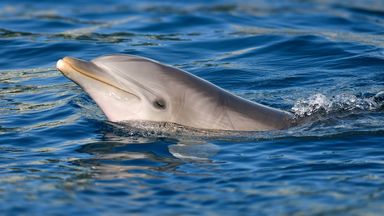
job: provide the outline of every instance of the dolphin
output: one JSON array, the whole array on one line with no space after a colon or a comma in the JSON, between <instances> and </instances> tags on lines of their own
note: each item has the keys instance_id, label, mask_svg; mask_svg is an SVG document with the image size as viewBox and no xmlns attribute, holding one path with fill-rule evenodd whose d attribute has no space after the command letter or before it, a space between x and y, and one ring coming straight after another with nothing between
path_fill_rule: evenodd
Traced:
<instances>
[{"instance_id":1,"label":"dolphin","mask_svg":"<svg viewBox=\"0 0 384 216\"><path fill-rule=\"evenodd\" d=\"M174 67L160 63L151 59L133 55L118 54L99 57L89 61L68 57L58 60L57 69L87 92L111 122L119 122L140 121L173 123L188 127L199 129L234 131L261 131L285 129L292 126L293 117L291 113L266 106L237 96L209 82L194 75Z\"/></svg>"}]
</instances>

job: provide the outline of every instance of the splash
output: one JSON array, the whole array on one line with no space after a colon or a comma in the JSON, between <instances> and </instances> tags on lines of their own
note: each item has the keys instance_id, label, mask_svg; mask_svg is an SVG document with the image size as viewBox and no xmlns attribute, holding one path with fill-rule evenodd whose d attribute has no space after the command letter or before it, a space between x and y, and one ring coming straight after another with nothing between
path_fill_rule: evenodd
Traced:
<instances>
[{"instance_id":1,"label":"splash","mask_svg":"<svg viewBox=\"0 0 384 216\"><path fill-rule=\"evenodd\" d=\"M325 115L335 113L351 113L357 111L375 111L383 108L384 104L384 91L382 91L373 96L358 96L350 94L342 94L331 97L330 98L320 93L313 95L306 99L299 99L291 109L296 117L300 118L317 115Z\"/></svg>"}]
</instances>

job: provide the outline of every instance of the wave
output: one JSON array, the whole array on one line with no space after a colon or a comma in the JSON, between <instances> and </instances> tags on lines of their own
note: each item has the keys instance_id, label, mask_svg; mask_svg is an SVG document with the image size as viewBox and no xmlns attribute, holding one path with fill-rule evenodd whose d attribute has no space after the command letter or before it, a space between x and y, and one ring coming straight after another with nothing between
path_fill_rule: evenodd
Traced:
<instances>
[{"instance_id":1,"label":"wave","mask_svg":"<svg viewBox=\"0 0 384 216\"><path fill-rule=\"evenodd\" d=\"M310 116L321 115L327 115L339 113L350 113L362 111L377 111L383 109L384 105L384 90L374 95L366 95L358 96L350 94L345 93L330 97L328 97L320 93L315 94L306 99L301 99L297 101L291 109L294 114L296 118L302 118Z\"/></svg>"}]
</instances>

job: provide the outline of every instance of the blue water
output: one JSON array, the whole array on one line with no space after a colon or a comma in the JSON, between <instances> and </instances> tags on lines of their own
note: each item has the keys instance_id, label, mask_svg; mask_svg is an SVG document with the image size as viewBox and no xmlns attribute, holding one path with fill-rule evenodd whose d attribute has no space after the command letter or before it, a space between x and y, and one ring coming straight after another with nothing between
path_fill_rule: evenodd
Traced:
<instances>
[{"instance_id":1,"label":"blue water","mask_svg":"<svg viewBox=\"0 0 384 216\"><path fill-rule=\"evenodd\" d=\"M139 1L108 0L100 1L25 1L1 0L0 8L0 215L282 215L382 215L384 208L384 49L384 2L380 0L320 1L209 1ZM185 133L166 133L153 130L126 129L109 123L90 97L75 84L54 69L56 61L64 55L87 59L110 53L124 53L145 56L184 69L242 97L294 113L301 124L287 130L226 136L204 136Z\"/></svg>"}]
</instances>

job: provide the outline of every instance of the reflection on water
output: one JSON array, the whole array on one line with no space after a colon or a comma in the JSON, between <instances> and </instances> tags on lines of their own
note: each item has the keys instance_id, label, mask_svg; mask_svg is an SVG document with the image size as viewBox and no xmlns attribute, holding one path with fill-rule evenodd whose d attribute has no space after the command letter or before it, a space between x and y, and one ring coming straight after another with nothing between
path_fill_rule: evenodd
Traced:
<instances>
[{"instance_id":1,"label":"reflection on water","mask_svg":"<svg viewBox=\"0 0 384 216\"><path fill-rule=\"evenodd\" d=\"M93 175L96 179L119 179L139 177L140 178L160 178L159 172L170 172L183 162L174 158L168 153L166 144L156 143L121 143L104 141L106 142L91 143L83 146L77 151L95 156L90 159L75 161L79 165L91 168Z\"/></svg>"},{"instance_id":2,"label":"reflection on water","mask_svg":"<svg viewBox=\"0 0 384 216\"><path fill-rule=\"evenodd\" d=\"M220 150L218 146L207 141L181 137L176 138L177 134L173 134L174 138L165 136L161 139L157 134L160 132L153 130L152 133L146 129L138 129L134 135L127 129L125 135L122 135L123 131L119 128L107 128L111 131L106 130L103 136L103 141L99 141L86 144L76 151L94 156L92 158L76 161L77 165L91 167L96 177L101 179L134 177L149 178L154 178L159 177L159 172L176 172L178 166L188 162L209 163L211 158L215 156Z\"/></svg>"}]
</instances>

